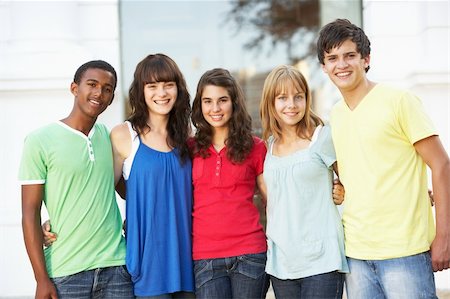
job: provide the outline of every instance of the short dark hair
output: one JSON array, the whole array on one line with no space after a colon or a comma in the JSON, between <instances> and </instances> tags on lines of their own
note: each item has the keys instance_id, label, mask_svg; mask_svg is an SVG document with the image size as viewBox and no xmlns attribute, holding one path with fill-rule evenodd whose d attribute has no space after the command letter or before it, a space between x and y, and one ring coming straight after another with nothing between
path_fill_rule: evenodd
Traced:
<instances>
[{"instance_id":1,"label":"short dark hair","mask_svg":"<svg viewBox=\"0 0 450 299\"><path fill-rule=\"evenodd\" d=\"M357 52L360 53L362 58L365 58L370 55L370 42L363 30L346 19L336 19L336 20L324 26L320 31L317 43L317 53L319 62L323 65L324 63L325 52L328 53L333 48L341 46L346 40L350 40L356 44ZM365 69L366 73L370 68L370 65Z\"/></svg>"},{"instance_id":2,"label":"short dark hair","mask_svg":"<svg viewBox=\"0 0 450 299\"><path fill-rule=\"evenodd\" d=\"M83 76L85 72L89 69L100 69L109 72L113 75L114 79L114 83L113 86L114 90L115 90L117 83L117 75L115 69L108 63L102 60L94 60L87 62L80 66L75 73L73 81L77 84L80 84L82 76Z\"/></svg>"}]
</instances>

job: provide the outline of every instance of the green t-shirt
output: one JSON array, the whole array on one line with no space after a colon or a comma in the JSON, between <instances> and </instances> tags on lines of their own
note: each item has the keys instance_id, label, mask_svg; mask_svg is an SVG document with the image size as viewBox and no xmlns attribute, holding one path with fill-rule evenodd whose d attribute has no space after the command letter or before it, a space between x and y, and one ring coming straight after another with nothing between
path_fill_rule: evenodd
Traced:
<instances>
[{"instance_id":1,"label":"green t-shirt","mask_svg":"<svg viewBox=\"0 0 450 299\"><path fill-rule=\"evenodd\" d=\"M57 277L70 275L83 271L97 268L121 265L125 264L125 242L121 232L121 216L115 199L112 149L107 128L100 124L95 124L88 137L61 122L57 122L44 127L28 135L25 141L19 173L19 179L22 185L33 184L45 184L44 202L50 216L52 229L57 235L57 240L49 247L45 249L45 256L48 273L50 277Z\"/></svg>"},{"instance_id":2,"label":"green t-shirt","mask_svg":"<svg viewBox=\"0 0 450 299\"><path fill-rule=\"evenodd\" d=\"M345 187L345 195L343 219L345 238L345 248L347 256L358 259L378 260L402 257L417 254L428 250L435 235L434 221L428 194L426 165L413 146L415 142L437 134L419 99L410 93L392 88L378 83L364 98L354 110L350 110L343 100L334 105L331 115L332 136L336 152L340 180Z\"/></svg>"}]
</instances>

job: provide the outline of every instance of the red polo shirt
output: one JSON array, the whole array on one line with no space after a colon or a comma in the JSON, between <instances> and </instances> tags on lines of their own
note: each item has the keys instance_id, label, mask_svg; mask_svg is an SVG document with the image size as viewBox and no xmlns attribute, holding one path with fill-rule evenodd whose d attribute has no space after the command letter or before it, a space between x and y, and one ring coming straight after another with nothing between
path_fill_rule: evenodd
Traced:
<instances>
[{"instance_id":1,"label":"red polo shirt","mask_svg":"<svg viewBox=\"0 0 450 299\"><path fill-rule=\"evenodd\" d=\"M240 164L234 164L227 159L227 151L224 147L218 154L212 145L209 149L211 155L207 158L203 158L198 155L193 159L193 178L194 196L193 219L193 260L215 258L220 258L265 252L267 248L265 235L262 227L259 222L259 211L253 203L253 197L256 185L256 177L263 173L263 165L266 153L266 147L261 139L254 137L255 145L246 160Z\"/></svg>"}]
</instances>

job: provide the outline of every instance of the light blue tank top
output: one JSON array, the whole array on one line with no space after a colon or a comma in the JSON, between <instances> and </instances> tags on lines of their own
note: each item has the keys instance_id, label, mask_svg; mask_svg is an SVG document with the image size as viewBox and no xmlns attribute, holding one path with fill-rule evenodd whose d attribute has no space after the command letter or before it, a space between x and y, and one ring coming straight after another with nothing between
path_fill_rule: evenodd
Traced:
<instances>
[{"instance_id":1,"label":"light blue tank top","mask_svg":"<svg viewBox=\"0 0 450 299\"><path fill-rule=\"evenodd\" d=\"M266 272L280 279L296 279L334 271L348 272L344 248L343 229L339 213L332 199L332 183L333 175L331 167L336 159L329 126L323 127L319 126L316 130L309 147L286 156L278 157L271 154L274 141L273 137L269 138L268 149L264 165L264 178L267 188L267 227L266 231L268 244Z\"/></svg>"}]
</instances>

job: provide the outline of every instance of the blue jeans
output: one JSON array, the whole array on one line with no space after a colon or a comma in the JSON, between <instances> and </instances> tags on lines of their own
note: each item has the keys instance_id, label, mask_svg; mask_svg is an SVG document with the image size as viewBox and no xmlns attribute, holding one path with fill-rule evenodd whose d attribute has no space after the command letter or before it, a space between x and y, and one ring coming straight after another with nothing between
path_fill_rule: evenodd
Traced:
<instances>
[{"instance_id":1,"label":"blue jeans","mask_svg":"<svg viewBox=\"0 0 450 299\"><path fill-rule=\"evenodd\" d=\"M437 298L430 254L429 252L419 254L405 257L383 260L360 260L347 257L350 273L345 277L347 296L350 299L366 298L377 299L387 298L404 299L428 298L433 299Z\"/></svg>"},{"instance_id":2,"label":"blue jeans","mask_svg":"<svg viewBox=\"0 0 450 299\"><path fill-rule=\"evenodd\" d=\"M152 296L146 296L140 297L142 296L137 296L136 299L195 299L196 297L194 293L181 291L179 292L171 293Z\"/></svg>"},{"instance_id":3,"label":"blue jeans","mask_svg":"<svg viewBox=\"0 0 450 299\"><path fill-rule=\"evenodd\" d=\"M270 278L276 299L284 298L288 299L293 298L299 298L304 299L308 298L313 299L342 299L344 280L344 274L336 271L327 273L315 275L298 279L286 280L279 279L271 275Z\"/></svg>"},{"instance_id":4,"label":"blue jeans","mask_svg":"<svg viewBox=\"0 0 450 299\"><path fill-rule=\"evenodd\" d=\"M56 288L59 299L134 299L133 286L130 275L129 274L124 266L111 267L101 268L85 271L71 275L54 278L52 280Z\"/></svg>"},{"instance_id":5,"label":"blue jeans","mask_svg":"<svg viewBox=\"0 0 450 299\"><path fill-rule=\"evenodd\" d=\"M261 253L257 254L250 254L226 258L206 259L194 261L194 269L196 289L196 299L214 299L237 298L249 299L252 298L265 298L268 286L268 279L265 273L266 253Z\"/></svg>"}]
</instances>

